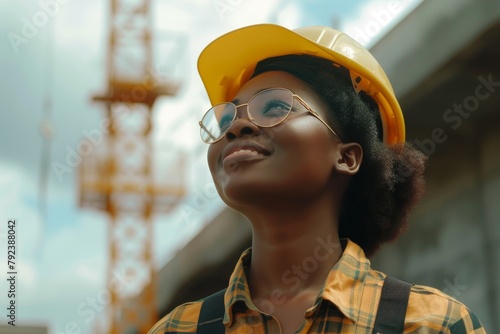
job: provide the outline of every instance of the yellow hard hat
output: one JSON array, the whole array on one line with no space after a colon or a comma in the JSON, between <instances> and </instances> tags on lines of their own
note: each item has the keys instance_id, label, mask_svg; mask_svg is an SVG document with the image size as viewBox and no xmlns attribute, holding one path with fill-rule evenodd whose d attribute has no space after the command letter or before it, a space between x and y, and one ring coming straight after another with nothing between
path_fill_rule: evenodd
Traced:
<instances>
[{"instance_id":1,"label":"yellow hard hat","mask_svg":"<svg viewBox=\"0 0 500 334\"><path fill-rule=\"evenodd\" d=\"M379 108L383 127L384 143L389 144L395 144L405 141L405 129L404 120L401 109L389 80L378 62L367 49L345 34L329 27L306 27L297 29L293 31L274 24L259 24L238 29L221 36L209 44L201 53L198 60L198 70L212 105L232 100L239 90L249 79L253 73L257 63L264 59L277 56L292 54L309 54L330 60L349 69L354 89L358 92L363 91L373 98Z\"/></svg>"}]
</instances>

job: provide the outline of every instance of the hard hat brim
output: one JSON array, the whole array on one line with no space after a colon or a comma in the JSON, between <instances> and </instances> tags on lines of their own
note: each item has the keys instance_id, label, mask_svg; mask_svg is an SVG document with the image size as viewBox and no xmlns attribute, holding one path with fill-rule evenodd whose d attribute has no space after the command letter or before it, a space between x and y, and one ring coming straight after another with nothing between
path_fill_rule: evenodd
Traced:
<instances>
[{"instance_id":1,"label":"hard hat brim","mask_svg":"<svg viewBox=\"0 0 500 334\"><path fill-rule=\"evenodd\" d=\"M382 70L369 69L361 65L352 59L336 51L315 42L295 32L274 24L259 24L238 29L221 36L209 44L201 53L198 60L198 70L212 105L232 100L243 84L247 82L253 73L258 62L271 57L292 54L308 54L327 59L345 67L366 79L370 84L369 94L378 104L380 111L384 134L384 142L389 145L405 141L405 132L404 121L401 109L388 80Z\"/></svg>"}]
</instances>

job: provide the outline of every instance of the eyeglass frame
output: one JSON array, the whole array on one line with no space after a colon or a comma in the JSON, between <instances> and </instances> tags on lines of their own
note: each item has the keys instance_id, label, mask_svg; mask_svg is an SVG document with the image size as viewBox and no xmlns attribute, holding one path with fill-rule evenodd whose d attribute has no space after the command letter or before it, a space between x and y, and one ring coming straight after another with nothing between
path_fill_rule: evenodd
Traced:
<instances>
[{"instance_id":1,"label":"eyeglass frame","mask_svg":"<svg viewBox=\"0 0 500 334\"><path fill-rule=\"evenodd\" d=\"M232 104L235 108L234 116L230 124L227 129L223 132L219 138L209 143L207 143L202 139L203 142L207 144L212 144L217 142L223 138L227 131L237 118L238 108L246 106L247 115L249 120L255 125L261 128L271 128L276 126L280 124L286 120L290 114L292 110L293 104L293 100L289 110L285 117L277 123L273 125L267 126L262 126L255 123L253 118L249 111L248 104L258 95L267 91L274 90L286 90L292 94L292 99L297 99L302 106L315 117L321 122L342 142L342 140L332 128L321 118L319 114L308 105L301 97L294 93L290 90L286 88L280 87L275 87L271 88L268 88L258 92L250 98L248 102L240 105L236 105L232 102L223 102L213 106L205 112L202 118L198 123L201 128L212 138L214 137L209 130L203 125L202 121L209 112L214 108L220 105L225 104Z\"/></svg>"}]
</instances>

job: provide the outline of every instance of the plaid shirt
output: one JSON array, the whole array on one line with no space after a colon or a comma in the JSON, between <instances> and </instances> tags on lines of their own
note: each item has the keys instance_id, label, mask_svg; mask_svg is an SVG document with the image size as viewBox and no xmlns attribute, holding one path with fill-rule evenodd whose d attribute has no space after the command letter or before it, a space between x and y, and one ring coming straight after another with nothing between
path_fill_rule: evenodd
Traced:
<instances>
[{"instance_id":1,"label":"plaid shirt","mask_svg":"<svg viewBox=\"0 0 500 334\"><path fill-rule=\"evenodd\" d=\"M319 293L313 306L306 311L304 324L296 331L297 334L314 333L358 333L371 334L377 311L378 304L385 275L370 268L370 263L359 246L348 240L343 240L344 251L340 260L331 270L322 289ZM460 302L436 289L415 284L411 289L405 321L404 333L425 334L478 334L486 333L475 315ZM230 279L230 283L224 297L225 305L224 322L226 333L249 333L258 334L281 333L280 326L277 320L271 316L259 311L252 302L245 272L251 257L251 248L242 254ZM178 306L155 325L147 334L182 333L196 333L198 316L202 305L202 301L195 301Z\"/></svg>"}]
</instances>

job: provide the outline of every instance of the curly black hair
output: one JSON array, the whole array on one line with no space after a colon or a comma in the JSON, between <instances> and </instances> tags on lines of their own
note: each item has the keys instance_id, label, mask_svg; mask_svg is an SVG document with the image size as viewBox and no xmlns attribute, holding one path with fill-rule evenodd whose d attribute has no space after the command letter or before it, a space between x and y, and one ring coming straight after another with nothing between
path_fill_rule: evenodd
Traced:
<instances>
[{"instance_id":1,"label":"curly black hair","mask_svg":"<svg viewBox=\"0 0 500 334\"><path fill-rule=\"evenodd\" d=\"M363 92L358 93L354 90L348 69L325 59L309 55L287 55L265 59L258 63L252 77L273 70L288 72L306 83L325 100L330 108L327 119L328 123L339 135L343 142L357 142L363 149L363 160L357 174L352 177L344 196L339 219L339 237L349 238L360 246L368 257L372 256L382 244L394 240L407 230L410 211L422 197L425 188L424 175L426 156L410 143L387 145L383 143L383 131L378 107L374 100Z\"/></svg>"}]
</instances>

